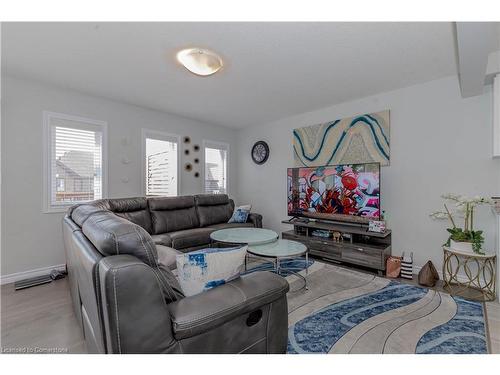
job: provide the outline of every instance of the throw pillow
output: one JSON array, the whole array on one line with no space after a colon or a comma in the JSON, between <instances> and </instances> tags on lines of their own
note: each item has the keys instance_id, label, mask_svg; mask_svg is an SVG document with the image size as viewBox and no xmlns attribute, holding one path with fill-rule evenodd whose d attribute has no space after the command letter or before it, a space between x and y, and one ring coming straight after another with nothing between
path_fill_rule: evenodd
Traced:
<instances>
[{"instance_id":1,"label":"throw pillow","mask_svg":"<svg viewBox=\"0 0 500 375\"><path fill-rule=\"evenodd\" d=\"M181 288L185 296L192 296L226 283L238 277L243 270L247 247L246 245L241 247L223 248L209 248L178 255L176 256L178 278Z\"/></svg>"},{"instance_id":2,"label":"throw pillow","mask_svg":"<svg viewBox=\"0 0 500 375\"><path fill-rule=\"evenodd\" d=\"M249 214L251 209L251 205L245 205L241 206L235 207L232 217L229 219L228 223L246 223Z\"/></svg>"}]
</instances>

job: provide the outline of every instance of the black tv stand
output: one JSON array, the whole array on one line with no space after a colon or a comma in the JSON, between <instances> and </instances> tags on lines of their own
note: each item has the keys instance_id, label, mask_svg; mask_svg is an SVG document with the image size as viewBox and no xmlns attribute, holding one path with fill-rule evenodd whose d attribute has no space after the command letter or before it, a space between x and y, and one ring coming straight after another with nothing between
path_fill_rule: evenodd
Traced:
<instances>
[{"instance_id":1,"label":"black tv stand","mask_svg":"<svg viewBox=\"0 0 500 375\"><path fill-rule=\"evenodd\" d=\"M281 223L293 225L293 230L282 232L282 238L301 242L307 246L311 255L331 261L358 265L374 269L381 275L385 272L386 266L386 260L391 254L391 231L387 230L383 233L369 232L367 227L358 223L311 221L305 222L297 220L285 220ZM315 230L325 230L342 234L341 240L336 240L331 237L326 238L312 235Z\"/></svg>"}]
</instances>

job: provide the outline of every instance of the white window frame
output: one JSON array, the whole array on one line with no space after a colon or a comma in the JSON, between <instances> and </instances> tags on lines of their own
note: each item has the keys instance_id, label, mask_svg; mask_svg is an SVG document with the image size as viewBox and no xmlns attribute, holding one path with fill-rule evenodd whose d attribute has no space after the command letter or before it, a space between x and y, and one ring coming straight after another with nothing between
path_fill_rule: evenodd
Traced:
<instances>
[{"instance_id":1,"label":"white window frame","mask_svg":"<svg viewBox=\"0 0 500 375\"><path fill-rule=\"evenodd\" d=\"M63 203L55 205L52 204L51 192L52 182L52 155L51 144L52 140L51 135L51 119L58 119L78 122L86 124L88 126L81 126L80 129L102 132L102 198L108 198L108 145L107 122L84 117L48 111L43 111L43 155L42 160L43 164L42 171L43 180L42 213L58 213L67 211L68 208L79 203L77 202Z\"/></svg>"},{"instance_id":2,"label":"white window frame","mask_svg":"<svg viewBox=\"0 0 500 375\"><path fill-rule=\"evenodd\" d=\"M229 178L230 172L230 147L229 143L224 142L207 140L202 140L203 152L203 166L202 170L203 188L203 194L207 193L206 192L206 183L205 174L206 164L205 155L206 155L205 148L216 148L225 149L227 152L227 162L226 169L227 167L226 176L226 194L229 195L230 189Z\"/></svg>"},{"instance_id":3,"label":"white window frame","mask_svg":"<svg viewBox=\"0 0 500 375\"><path fill-rule=\"evenodd\" d=\"M146 196L146 167L145 163L146 157L146 139L150 138L167 141L171 141L175 140L177 143L177 196L181 196L181 176L182 172L181 167L181 136L176 134L155 130L143 128L141 131L141 188L142 196Z\"/></svg>"}]
</instances>

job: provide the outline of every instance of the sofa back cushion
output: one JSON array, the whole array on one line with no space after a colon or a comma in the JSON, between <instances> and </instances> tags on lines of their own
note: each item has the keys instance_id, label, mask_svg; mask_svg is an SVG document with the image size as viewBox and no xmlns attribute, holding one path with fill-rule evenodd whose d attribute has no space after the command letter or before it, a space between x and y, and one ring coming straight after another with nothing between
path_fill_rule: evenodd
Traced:
<instances>
[{"instance_id":1,"label":"sofa back cushion","mask_svg":"<svg viewBox=\"0 0 500 375\"><path fill-rule=\"evenodd\" d=\"M87 238L103 256L119 255L128 254L136 257L151 267L157 267L157 261L158 257L155 244L148 233L141 227L124 218L120 217L109 211L103 211L92 214L83 224L82 231Z\"/></svg>"},{"instance_id":2,"label":"sofa back cushion","mask_svg":"<svg viewBox=\"0 0 500 375\"><path fill-rule=\"evenodd\" d=\"M200 225L203 227L215 224L227 223L233 214L234 206L234 202L225 194L203 194L201 195L196 195L195 198Z\"/></svg>"},{"instance_id":3,"label":"sofa back cushion","mask_svg":"<svg viewBox=\"0 0 500 375\"><path fill-rule=\"evenodd\" d=\"M82 232L86 237L103 256L122 255L132 255L151 267L157 277L157 281L167 303L173 302L183 297L182 291L177 280L170 270L158 262L158 255L156 247L151 237L142 227L114 214L110 211L105 212L97 212L92 215L83 223Z\"/></svg>"},{"instance_id":4,"label":"sofa back cushion","mask_svg":"<svg viewBox=\"0 0 500 375\"><path fill-rule=\"evenodd\" d=\"M99 200L101 201L96 201L82 204L73 206L69 209L68 214L71 218L75 224L76 224L80 227L82 227L85 221L92 215L99 212L105 212L109 211L109 207L107 201L103 200Z\"/></svg>"},{"instance_id":5,"label":"sofa back cushion","mask_svg":"<svg viewBox=\"0 0 500 375\"><path fill-rule=\"evenodd\" d=\"M138 197L135 198L109 199L109 206L110 210L118 216L125 218L133 223L138 225L145 229L148 233L152 234L152 226L151 217L150 213L148 209L147 200L145 197Z\"/></svg>"},{"instance_id":6,"label":"sofa back cushion","mask_svg":"<svg viewBox=\"0 0 500 375\"><path fill-rule=\"evenodd\" d=\"M150 198L147 200L151 216L153 234L158 234L165 233L187 229L196 228L200 226L197 214L196 213L195 201L193 196L182 196L180 197L168 197Z\"/></svg>"}]
</instances>

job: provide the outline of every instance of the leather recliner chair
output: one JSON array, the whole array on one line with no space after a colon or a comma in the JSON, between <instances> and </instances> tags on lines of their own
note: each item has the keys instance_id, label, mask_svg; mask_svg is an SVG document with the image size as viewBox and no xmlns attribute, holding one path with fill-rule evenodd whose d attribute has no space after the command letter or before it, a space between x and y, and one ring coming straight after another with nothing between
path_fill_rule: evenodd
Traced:
<instances>
[{"instance_id":1,"label":"leather recliner chair","mask_svg":"<svg viewBox=\"0 0 500 375\"><path fill-rule=\"evenodd\" d=\"M125 200L105 200L73 207L63 220L63 229L71 294L76 315L82 328L88 351L92 353L285 353L287 343L287 305L286 294L289 288L285 279L270 272L255 272L198 295L185 298L175 277L166 265L159 263L157 249L149 233L142 227L110 211L110 205L127 205Z\"/></svg>"}]
</instances>

